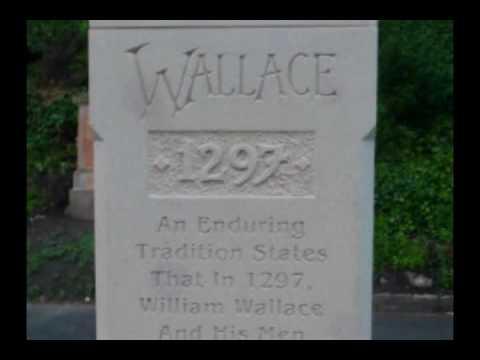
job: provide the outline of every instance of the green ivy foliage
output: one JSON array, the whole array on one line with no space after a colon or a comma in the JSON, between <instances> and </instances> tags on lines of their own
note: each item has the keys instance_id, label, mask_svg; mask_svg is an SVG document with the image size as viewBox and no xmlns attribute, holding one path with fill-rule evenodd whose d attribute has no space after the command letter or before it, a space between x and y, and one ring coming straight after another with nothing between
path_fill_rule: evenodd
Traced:
<instances>
[{"instance_id":1,"label":"green ivy foliage","mask_svg":"<svg viewBox=\"0 0 480 360\"><path fill-rule=\"evenodd\" d=\"M27 46L30 54L27 69L27 215L31 216L37 212L50 208L54 205L52 192L64 190L50 188L45 184L57 178L71 176L75 166L76 152L75 146L77 107L73 100L76 95L85 91L88 85L88 74L87 39L88 22L83 20L29 20L27 24Z\"/></svg>"},{"instance_id":2,"label":"green ivy foliage","mask_svg":"<svg viewBox=\"0 0 480 360\"><path fill-rule=\"evenodd\" d=\"M41 179L51 177L70 174L74 171L76 156L76 147L75 143L76 133L76 120L78 108L73 101L71 95L67 94L46 105L37 91L28 82L27 90L27 215L32 216L36 210L48 208L51 204L51 198L46 187L41 185Z\"/></svg>"},{"instance_id":3,"label":"green ivy foliage","mask_svg":"<svg viewBox=\"0 0 480 360\"><path fill-rule=\"evenodd\" d=\"M448 114L452 114L453 108L453 22L449 20L385 20L380 22L380 39L379 84L380 102L384 108L384 114L395 121L417 129L429 129L439 117Z\"/></svg>"},{"instance_id":4,"label":"green ivy foliage","mask_svg":"<svg viewBox=\"0 0 480 360\"><path fill-rule=\"evenodd\" d=\"M379 118L377 132L375 263L377 271L418 271L430 274L438 288L451 289L453 285L453 90L453 21L442 20L424 21L394 21L380 22L380 47Z\"/></svg>"},{"instance_id":5,"label":"green ivy foliage","mask_svg":"<svg viewBox=\"0 0 480 360\"><path fill-rule=\"evenodd\" d=\"M85 20L29 20L27 23L27 46L34 52L42 52L49 48L54 43L64 43L71 37L85 37L88 30L88 22Z\"/></svg>"},{"instance_id":6,"label":"green ivy foliage","mask_svg":"<svg viewBox=\"0 0 480 360\"><path fill-rule=\"evenodd\" d=\"M40 296L44 295L51 301L77 301L87 296L93 298L95 294L94 281L94 260L93 256L94 248L94 234L86 233L79 239L52 239L58 241L45 245L39 249L32 249L29 243L27 243L28 256L27 257L27 280L28 284L27 297L29 301L37 301Z\"/></svg>"},{"instance_id":7,"label":"green ivy foliage","mask_svg":"<svg viewBox=\"0 0 480 360\"><path fill-rule=\"evenodd\" d=\"M38 81L40 86L45 86L53 84L57 84L70 89L75 88L81 88L86 89L88 82L88 38L87 34L88 28L88 22L85 20L31 20L27 22L27 44L31 59L29 66L29 77L34 78Z\"/></svg>"},{"instance_id":8,"label":"green ivy foliage","mask_svg":"<svg viewBox=\"0 0 480 360\"><path fill-rule=\"evenodd\" d=\"M424 139L424 143L430 142L430 152L417 154L406 160L379 160L377 164L376 198L375 257L377 270L405 270L425 272L433 276L438 286L447 289L452 287L453 246L452 242L453 228L453 150L451 146L443 144L434 134L431 139ZM422 151L421 144L411 143L407 152Z\"/></svg>"}]
</instances>

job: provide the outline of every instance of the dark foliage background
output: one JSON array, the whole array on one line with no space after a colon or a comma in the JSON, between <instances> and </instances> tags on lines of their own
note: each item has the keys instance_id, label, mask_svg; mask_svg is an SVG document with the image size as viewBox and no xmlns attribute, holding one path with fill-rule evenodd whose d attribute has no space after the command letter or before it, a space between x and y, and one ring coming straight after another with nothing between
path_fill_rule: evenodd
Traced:
<instances>
[{"instance_id":1,"label":"dark foliage background","mask_svg":"<svg viewBox=\"0 0 480 360\"><path fill-rule=\"evenodd\" d=\"M453 22L449 20L381 20L380 25L380 47L379 118L377 132L375 263L377 273L393 271L414 271L424 273L432 277L437 288L447 290L452 288L453 247L452 243L453 211ZM52 208L65 206L75 164L75 145L77 106L74 100L88 91L87 22L82 20L36 20L28 22L27 29L29 56L27 90L27 155L27 211L29 218Z\"/></svg>"}]
</instances>

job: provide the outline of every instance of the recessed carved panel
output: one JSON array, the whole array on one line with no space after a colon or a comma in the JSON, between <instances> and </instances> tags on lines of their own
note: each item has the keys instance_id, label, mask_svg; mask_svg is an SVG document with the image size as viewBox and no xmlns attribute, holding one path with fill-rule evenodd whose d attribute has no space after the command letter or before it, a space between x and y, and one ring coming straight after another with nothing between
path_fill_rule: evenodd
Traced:
<instances>
[{"instance_id":1,"label":"recessed carved panel","mask_svg":"<svg viewBox=\"0 0 480 360\"><path fill-rule=\"evenodd\" d=\"M211 195L224 196L312 196L314 176L313 161L315 132L150 132L148 142L148 191L151 195L162 196L207 196Z\"/></svg>"}]
</instances>

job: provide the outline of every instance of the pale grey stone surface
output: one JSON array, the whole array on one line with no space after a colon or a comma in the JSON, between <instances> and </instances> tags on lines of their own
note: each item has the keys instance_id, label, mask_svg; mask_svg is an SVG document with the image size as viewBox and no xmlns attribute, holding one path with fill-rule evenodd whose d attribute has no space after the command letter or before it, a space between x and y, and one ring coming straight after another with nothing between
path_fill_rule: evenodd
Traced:
<instances>
[{"instance_id":1,"label":"pale grey stone surface","mask_svg":"<svg viewBox=\"0 0 480 360\"><path fill-rule=\"evenodd\" d=\"M228 31L217 27L229 26L227 21L209 24L192 21L180 23L130 21L93 21L90 36L90 99L92 124L100 139L95 146L97 337L101 339L167 339L171 338L238 339L371 339L374 135L376 115L377 30L375 21L354 22L270 21L259 23L234 21ZM311 174L306 194L294 190L277 197L266 184L277 184L286 166L303 168ZM313 134L313 146L294 136L299 132ZM290 152L278 145L283 136L291 140ZM166 139L169 133L180 139L176 145ZM305 181L297 178L288 180L295 186ZM112 26L108 32L100 26ZM218 184L234 191L226 192Z\"/></svg>"}]
</instances>

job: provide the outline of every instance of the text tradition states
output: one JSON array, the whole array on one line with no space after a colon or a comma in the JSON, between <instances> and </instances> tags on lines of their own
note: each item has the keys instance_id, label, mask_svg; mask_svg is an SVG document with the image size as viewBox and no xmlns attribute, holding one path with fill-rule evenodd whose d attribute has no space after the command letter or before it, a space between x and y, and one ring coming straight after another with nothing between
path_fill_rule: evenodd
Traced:
<instances>
[{"instance_id":1,"label":"text tradition states","mask_svg":"<svg viewBox=\"0 0 480 360\"><path fill-rule=\"evenodd\" d=\"M312 168L315 136L314 132L150 132L148 142L148 190L151 195L165 196L172 195L205 196L211 195L224 196L242 195L247 196L312 196L314 172Z\"/></svg>"}]
</instances>

